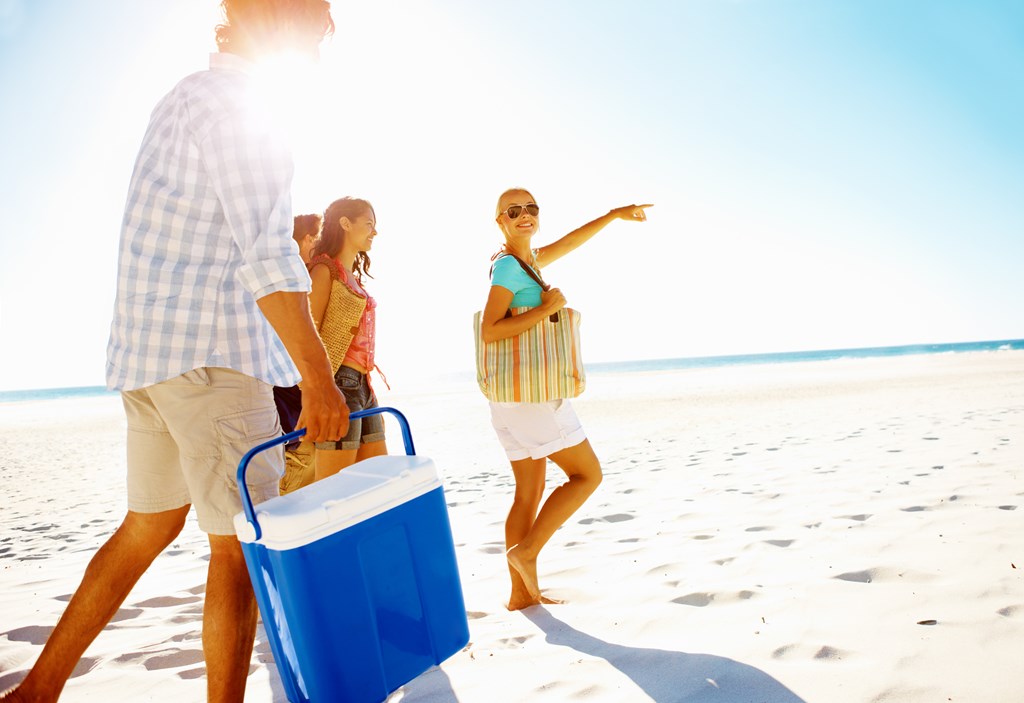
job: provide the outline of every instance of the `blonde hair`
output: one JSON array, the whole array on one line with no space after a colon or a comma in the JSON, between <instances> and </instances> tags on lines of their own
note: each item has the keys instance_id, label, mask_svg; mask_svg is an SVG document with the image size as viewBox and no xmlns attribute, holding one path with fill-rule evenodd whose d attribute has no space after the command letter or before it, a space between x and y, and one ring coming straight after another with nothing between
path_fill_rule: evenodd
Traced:
<instances>
[{"instance_id":1,"label":"blonde hair","mask_svg":"<svg viewBox=\"0 0 1024 703\"><path fill-rule=\"evenodd\" d=\"M499 197L496 204L495 218L497 219L502 214L503 210L501 207L501 203L504 198L511 193L524 193L528 195L532 201L535 199L531 192L525 188L517 187L513 187L505 190Z\"/></svg>"}]
</instances>

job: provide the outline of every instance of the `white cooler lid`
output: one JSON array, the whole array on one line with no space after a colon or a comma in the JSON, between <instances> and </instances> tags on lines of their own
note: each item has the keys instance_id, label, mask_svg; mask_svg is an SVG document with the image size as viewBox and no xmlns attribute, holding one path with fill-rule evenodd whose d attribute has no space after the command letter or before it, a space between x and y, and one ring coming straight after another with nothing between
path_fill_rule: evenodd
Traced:
<instances>
[{"instance_id":1,"label":"white cooler lid","mask_svg":"<svg viewBox=\"0 0 1024 703\"><path fill-rule=\"evenodd\" d=\"M257 520L262 532L261 538L256 541L253 529L246 520L244 512L233 517L236 533L242 542L257 542L269 549L282 550L300 547L380 514L396 506L419 497L441 485L433 461L425 456L389 455L374 457L358 462L334 475L286 495L278 497L254 506Z\"/></svg>"}]
</instances>

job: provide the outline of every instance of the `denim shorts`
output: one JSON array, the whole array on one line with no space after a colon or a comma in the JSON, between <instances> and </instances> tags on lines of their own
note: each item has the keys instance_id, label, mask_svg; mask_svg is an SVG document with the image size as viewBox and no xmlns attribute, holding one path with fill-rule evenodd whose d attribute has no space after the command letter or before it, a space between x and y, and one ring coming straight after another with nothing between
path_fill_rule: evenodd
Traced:
<instances>
[{"instance_id":1,"label":"denim shorts","mask_svg":"<svg viewBox=\"0 0 1024 703\"><path fill-rule=\"evenodd\" d=\"M358 450L362 444L385 440L384 422L382 416L378 414L350 421L348 433L336 442L320 442L315 444L315 449L326 450ZM346 366L341 365L335 375L335 382L344 395L350 412L378 407L378 401L369 383L368 375Z\"/></svg>"}]
</instances>

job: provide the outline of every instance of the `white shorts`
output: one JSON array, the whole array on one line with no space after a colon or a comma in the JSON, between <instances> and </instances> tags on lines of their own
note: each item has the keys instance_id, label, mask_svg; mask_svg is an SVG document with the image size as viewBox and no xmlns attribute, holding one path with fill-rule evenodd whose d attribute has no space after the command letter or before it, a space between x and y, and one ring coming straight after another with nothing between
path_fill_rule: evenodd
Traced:
<instances>
[{"instance_id":1,"label":"white shorts","mask_svg":"<svg viewBox=\"0 0 1024 703\"><path fill-rule=\"evenodd\" d=\"M492 423L510 462L528 458L539 459L545 458L556 452L582 443L587 437L569 400L564 399L542 403L490 403Z\"/></svg>"}]
</instances>

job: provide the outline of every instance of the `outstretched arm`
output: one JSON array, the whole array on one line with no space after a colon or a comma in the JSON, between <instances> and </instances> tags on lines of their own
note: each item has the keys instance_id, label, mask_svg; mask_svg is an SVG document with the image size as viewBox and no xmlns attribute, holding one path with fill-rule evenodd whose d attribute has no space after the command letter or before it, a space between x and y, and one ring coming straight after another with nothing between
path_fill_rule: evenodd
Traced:
<instances>
[{"instance_id":1,"label":"outstretched arm","mask_svg":"<svg viewBox=\"0 0 1024 703\"><path fill-rule=\"evenodd\" d=\"M552 243L538 249L536 261L538 267L542 268L576 249L595 235L611 222L617 219L639 222L646 221L645 209L654 206L650 204L625 206L613 209L606 214L580 227Z\"/></svg>"}]
</instances>

